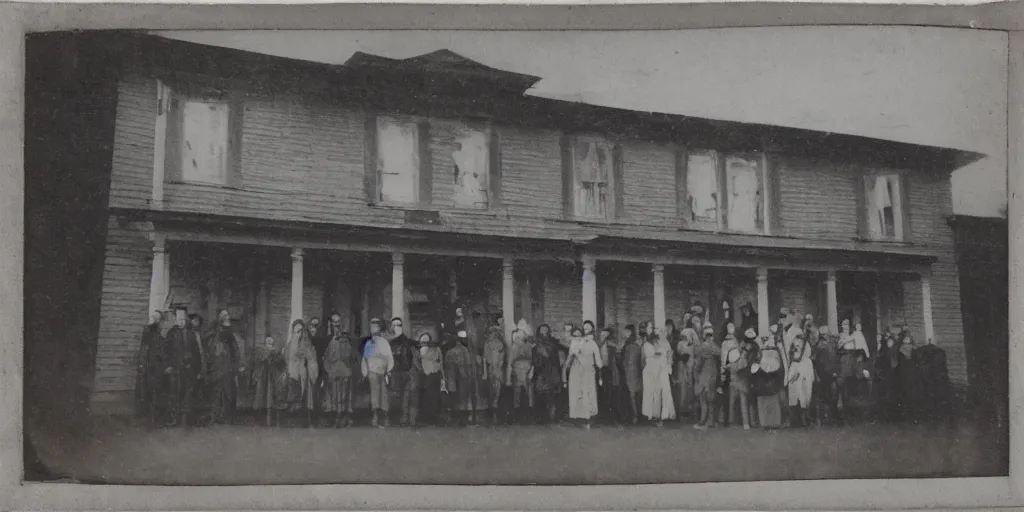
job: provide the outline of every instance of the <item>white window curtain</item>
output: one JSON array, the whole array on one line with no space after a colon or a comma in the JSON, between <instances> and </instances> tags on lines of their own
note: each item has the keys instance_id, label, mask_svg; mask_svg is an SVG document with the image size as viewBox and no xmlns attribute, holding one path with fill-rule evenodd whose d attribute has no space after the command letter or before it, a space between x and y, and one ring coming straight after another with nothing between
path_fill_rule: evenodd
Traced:
<instances>
[{"instance_id":1,"label":"white window curtain","mask_svg":"<svg viewBox=\"0 0 1024 512\"><path fill-rule=\"evenodd\" d=\"M456 139L456 149L451 153L456 168L453 201L456 206L464 208L487 209L489 204L490 138L488 133L478 130L463 130Z\"/></svg>"},{"instance_id":2,"label":"white window curtain","mask_svg":"<svg viewBox=\"0 0 1024 512\"><path fill-rule=\"evenodd\" d=\"M686 175L686 186L691 220L699 224L708 224L718 226L718 188L716 159L713 153L695 153L688 156Z\"/></svg>"},{"instance_id":3,"label":"white window curtain","mask_svg":"<svg viewBox=\"0 0 1024 512\"><path fill-rule=\"evenodd\" d=\"M727 157L726 162L726 169L728 201L728 228L731 230L747 232L755 232L759 229L757 223L759 214L760 174L759 164L756 160L737 157Z\"/></svg>"},{"instance_id":4,"label":"white window curtain","mask_svg":"<svg viewBox=\"0 0 1024 512\"><path fill-rule=\"evenodd\" d=\"M182 113L183 118L182 133L182 179L186 181L207 183L224 185L227 181L228 169L229 114L228 104L223 102L210 102L189 100L184 102Z\"/></svg>"},{"instance_id":5,"label":"white window curtain","mask_svg":"<svg viewBox=\"0 0 1024 512\"><path fill-rule=\"evenodd\" d=\"M609 201L611 193L610 184L613 163L612 146L607 143L591 140L577 143L574 151L576 186L575 215L579 217L592 218L608 218L612 212Z\"/></svg>"},{"instance_id":6,"label":"white window curtain","mask_svg":"<svg viewBox=\"0 0 1024 512\"><path fill-rule=\"evenodd\" d=\"M902 240L903 236L902 215L900 200L899 175L876 175L867 178L867 184L865 197L867 205L867 215L869 234L875 238Z\"/></svg>"},{"instance_id":7,"label":"white window curtain","mask_svg":"<svg viewBox=\"0 0 1024 512\"><path fill-rule=\"evenodd\" d=\"M385 118L378 118L377 162L379 174L381 200L385 202L410 204L417 202L419 161L417 137L419 129L414 122Z\"/></svg>"}]
</instances>

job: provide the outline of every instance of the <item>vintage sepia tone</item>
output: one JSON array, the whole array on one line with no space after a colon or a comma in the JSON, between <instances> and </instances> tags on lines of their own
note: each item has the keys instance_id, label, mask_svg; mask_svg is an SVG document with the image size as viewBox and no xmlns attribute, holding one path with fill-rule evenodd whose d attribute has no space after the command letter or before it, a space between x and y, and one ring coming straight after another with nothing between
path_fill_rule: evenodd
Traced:
<instances>
[{"instance_id":1,"label":"vintage sepia tone","mask_svg":"<svg viewBox=\"0 0 1024 512\"><path fill-rule=\"evenodd\" d=\"M590 484L1006 475L1008 462L1007 327L1005 184L984 218L954 209L954 175L994 157L971 145L928 144L785 124L723 119L580 100L603 86L599 80L544 97L533 93L547 77L509 69L444 46L405 51L360 49L329 63L193 41L181 34L100 32L35 34L26 39L26 167L38 171L26 177L26 275L44 280L52 267L84 269L63 294L32 297L72 313L55 319L26 310L26 340L85 339L72 350L50 340L26 352L26 465L35 479L90 483L197 484L351 483ZM77 416L62 426L64 408L31 400L42 389L66 396ZM71 380L41 368L64 368Z\"/></svg>"}]
</instances>

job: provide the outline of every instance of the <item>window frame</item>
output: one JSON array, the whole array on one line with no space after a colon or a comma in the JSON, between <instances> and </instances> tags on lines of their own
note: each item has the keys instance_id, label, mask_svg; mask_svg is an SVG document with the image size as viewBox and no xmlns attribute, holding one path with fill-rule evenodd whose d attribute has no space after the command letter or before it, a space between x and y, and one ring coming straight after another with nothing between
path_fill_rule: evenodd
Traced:
<instances>
[{"instance_id":1,"label":"window frame","mask_svg":"<svg viewBox=\"0 0 1024 512\"><path fill-rule=\"evenodd\" d=\"M771 235L773 227L771 217L774 213L773 194L771 188L772 177L768 152L764 150L725 150L705 148L693 149L680 146L677 153L676 164L677 209L684 228L699 231L762 236ZM729 220L729 188L727 162L730 157L756 161L758 166L758 191L759 199L755 216L755 224L759 224L755 230L740 230L731 228ZM715 192L717 196L716 221L713 225L709 222L695 222L692 216L692 209L689 179L691 170L690 157L696 155L710 155L714 161Z\"/></svg>"},{"instance_id":2,"label":"window frame","mask_svg":"<svg viewBox=\"0 0 1024 512\"><path fill-rule=\"evenodd\" d=\"M429 152L429 137L427 143L423 145L425 120L416 116L408 116L381 113L372 116L374 131L373 137L375 141L372 172L374 173L375 193L370 202L377 206L385 206L401 208L408 208L422 205L430 201L430 190L424 190L424 165L429 165L429 157L428 162L424 162L424 145ZM384 182L380 154L381 147L380 143L381 121L390 120L397 125L406 125L411 124L415 127L414 150L415 166L413 179L414 183L413 189L414 199L410 202L385 200L383 194Z\"/></svg>"},{"instance_id":3,"label":"window frame","mask_svg":"<svg viewBox=\"0 0 1024 512\"><path fill-rule=\"evenodd\" d=\"M624 216L623 193L623 140L619 138L601 134L588 132L562 134L563 197L564 205L563 213L567 219L579 222L600 223L612 223ZM608 178L607 211L605 216L589 216L577 214L577 185L580 181L576 164L577 145L581 142L594 142L608 146L611 159Z\"/></svg>"},{"instance_id":4,"label":"window frame","mask_svg":"<svg viewBox=\"0 0 1024 512\"><path fill-rule=\"evenodd\" d=\"M451 199L452 206L445 209L462 213L482 213L491 212L501 207L501 180L502 176L501 165L500 134L496 127L489 122L483 122L471 120L457 120L462 124L464 129L482 133L486 139L487 151L486 194L487 203L485 208L476 208L457 204L454 199L455 191L453 182L453 195ZM453 142L459 140L457 136L453 138ZM451 159L451 152L446 155ZM451 164L455 165L453 157Z\"/></svg>"},{"instance_id":5,"label":"window frame","mask_svg":"<svg viewBox=\"0 0 1024 512\"><path fill-rule=\"evenodd\" d=\"M158 98L158 116L166 116L166 127L162 139L157 143L163 145L164 163L164 183L221 188L240 188L242 180L242 156L244 104L239 95L216 88L209 87L162 84L163 96ZM226 106L228 119L226 147L228 152L223 182L185 179L182 148L185 122L184 111L185 104L190 101L205 103L219 103Z\"/></svg>"},{"instance_id":6,"label":"window frame","mask_svg":"<svg viewBox=\"0 0 1024 512\"><path fill-rule=\"evenodd\" d=\"M859 173L858 192L860 199L858 206L858 216L860 228L859 237L864 241L887 243L909 243L911 239L909 211L909 196L907 192L908 176L906 170L883 168L868 168ZM869 216L873 213L869 210L871 191L868 187L868 179L883 177L896 177L897 189L890 199L894 202L893 209L893 236L875 235L871 233Z\"/></svg>"}]
</instances>

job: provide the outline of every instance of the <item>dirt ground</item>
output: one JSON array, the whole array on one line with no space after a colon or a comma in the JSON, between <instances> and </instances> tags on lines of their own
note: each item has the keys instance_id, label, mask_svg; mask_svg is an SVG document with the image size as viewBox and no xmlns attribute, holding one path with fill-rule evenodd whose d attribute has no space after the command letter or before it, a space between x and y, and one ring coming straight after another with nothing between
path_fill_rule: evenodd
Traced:
<instances>
[{"instance_id":1,"label":"dirt ground","mask_svg":"<svg viewBox=\"0 0 1024 512\"><path fill-rule=\"evenodd\" d=\"M34 451L53 475L88 483L207 485L369 483L484 484L618 484L805 479L988 476L1007 475L1008 449L1007 438L990 427L962 421L944 425L870 424L842 427L800 428L772 431L721 428L701 432L675 422L662 428L597 426L590 430L568 425L391 428L383 429L362 426L344 429L292 427L220 426L197 429L147 429L105 421L86 436L57 436L40 429L33 436Z\"/></svg>"}]
</instances>

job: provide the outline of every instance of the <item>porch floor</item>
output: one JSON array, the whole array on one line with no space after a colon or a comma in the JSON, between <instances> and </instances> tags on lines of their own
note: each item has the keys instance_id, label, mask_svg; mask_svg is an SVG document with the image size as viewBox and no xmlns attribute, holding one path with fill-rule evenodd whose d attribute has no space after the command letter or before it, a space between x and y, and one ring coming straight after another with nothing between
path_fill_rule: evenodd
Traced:
<instances>
[{"instance_id":1,"label":"porch floor","mask_svg":"<svg viewBox=\"0 0 1024 512\"><path fill-rule=\"evenodd\" d=\"M720 428L702 432L680 423L666 424L665 428L597 426L588 431L576 426L509 426L390 428L355 427L344 429L270 428L247 425L213 427L190 430L174 429L150 430L108 422L77 442L40 433L33 436L36 454L55 476L91 483L186 485L376 483L470 484L624 484L685 482L857 478L908 478L1006 475L1008 464L1008 442L991 427L967 422L946 425L866 424L844 427L802 428L774 431Z\"/></svg>"}]
</instances>

